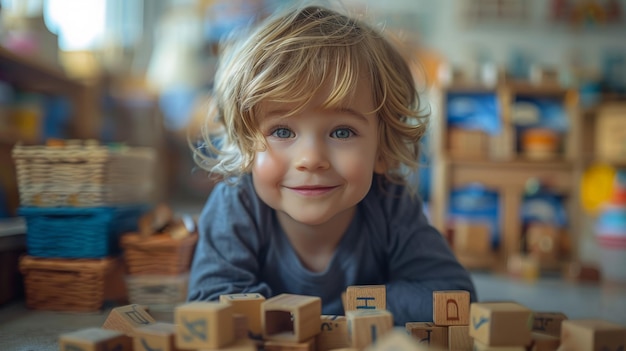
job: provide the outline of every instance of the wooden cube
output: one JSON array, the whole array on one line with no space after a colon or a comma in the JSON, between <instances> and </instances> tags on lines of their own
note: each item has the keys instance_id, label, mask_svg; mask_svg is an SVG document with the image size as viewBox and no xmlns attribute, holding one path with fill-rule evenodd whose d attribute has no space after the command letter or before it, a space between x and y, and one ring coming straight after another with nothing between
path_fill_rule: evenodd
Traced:
<instances>
[{"instance_id":1,"label":"wooden cube","mask_svg":"<svg viewBox=\"0 0 626 351\"><path fill-rule=\"evenodd\" d=\"M455 221L454 226L453 247L455 252L464 254L483 255L487 254L491 252L491 229L488 223L482 222L474 222L464 221Z\"/></svg>"},{"instance_id":2,"label":"wooden cube","mask_svg":"<svg viewBox=\"0 0 626 351\"><path fill-rule=\"evenodd\" d=\"M154 318L147 312L146 307L136 304L129 305L113 308L109 314L102 327L104 329L119 331L129 336L134 336L135 330L140 327L146 326L155 323Z\"/></svg>"},{"instance_id":3,"label":"wooden cube","mask_svg":"<svg viewBox=\"0 0 626 351\"><path fill-rule=\"evenodd\" d=\"M348 333L350 338L351 344L353 348L362 349L377 341L377 339L383 336L393 329L393 316L389 311L377 309L372 310L358 309L360 310L346 311L346 316L348 328Z\"/></svg>"},{"instance_id":4,"label":"wooden cube","mask_svg":"<svg viewBox=\"0 0 626 351\"><path fill-rule=\"evenodd\" d=\"M365 349L367 351L415 351L438 350L433 348L428 348L427 346L419 344L416 340L400 328L393 328L384 335L383 335L375 342Z\"/></svg>"},{"instance_id":5,"label":"wooden cube","mask_svg":"<svg viewBox=\"0 0 626 351\"><path fill-rule=\"evenodd\" d=\"M555 351L559 348L560 342L560 338L555 336L538 332L533 331L531 334L532 341L528 351Z\"/></svg>"},{"instance_id":6,"label":"wooden cube","mask_svg":"<svg viewBox=\"0 0 626 351\"><path fill-rule=\"evenodd\" d=\"M59 349L63 351L96 351L105 350L128 351L132 351L132 342L131 338L123 333L118 331L99 328L87 328L72 332L59 335Z\"/></svg>"},{"instance_id":7,"label":"wooden cube","mask_svg":"<svg viewBox=\"0 0 626 351\"><path fill-rule=\"evenodd\" d=\"M626 327L608 321L588 319L589 320L563 320L561 326L561 349L569 351L604 351L608 350L613 351L626 349Z\"/></svg>"},{"instance_id":8,"label":"wooden cube","mask_svg":"<svg viewBox=\"0 0 626 351\"><path fill-rule=\"evenodd\" d=\"M177 330L176 333L176 346L181 349L197 349L208 348L213 349L223 347L230 344L235 340L234 327L233 308L230 304L214 302L192 302L176 306L174 313L174 318Z\"/></svg>"},{"instance_id":9,"label":"wooden cube","mask_svg":"<svg viewBox=\"0 0 626 351\"><path fill-rule=\"evenodd\" d=\"M232 304L234 313L241 314L247 316L248 329L251 337L255 339L261 339L263 332L261 313L261 305L266 300L263 295L256 293L243 293L241 294L229 294L221 295L219 299L220 302Z\"/></svg>"},{"instance_id":10,"label":"wooden cube","mask_svg":"<svg viewBox=\"0 0 626 351\"><path fill-rule=\"evenodd\" d=\"M455 325L469 325L469 317L470 295L468 291L458 290L451 290L449 291L433 291L433 320L436 325L444 326Z\"/></svg>"},{"instance_id":11,"label":"wooden cube","mask_svg":"<svg viewBox=\"0 0 626 351\"><path fill-rule=\"evenodd\" d=\"M450 351L473 351L473 339L469 335L469 326L448 326L448 347Z\"/></svg>"},{"instance_id":12,"label":"wooden cube","mask_svg":"<svg viewBox=\"0 0 626 351\"><path fill-rule=\"evenodd\" d=\"M386 287L383 285L364 285L362 286L349 286L346 291L345 311L350 311L360 309L379 309L386 310Z\"/></svg>"},{"instance_id":13,"label":"wooden cube","mask_svg":"<svg viewBox=\"0 0 626 351\"><path fill-rule=\"evenodd\" d=\"M262 310L262 323L264 327L263 335L265 340L278 341L302 342L311 338L320 333L321 309L321 299L318 297L290 294L280 294L263 302L261 306Z\"/></svg>"},{"instance_id":14,"label":"wooden cube","mask_svg":"<svg viewBox=\"0 0 626 351\"><path fill-rule=\"evenodd\" d=\"M406 331L420 343L429 346L438 347L448 349L448 328L445 326L437 326L433 323L427 322L410 322L405 324Z\"/></svg>"},{"instance_id":15,"label":"wooden cube","mask_svg":"<svg viewBox=\"0 0 626 351\"><path fill-rule=\"evenodd\" d=\"M470 307L470 317L471 321L469 331L469 335L479 342L488 346L524 346L530 344L531 339L532 311L524 306L514 302L492 302L490 303L472 303Z\"/></svg>"},{"instance_id":16,"label":"wooden cube","mask_svg":"<svg viewBox=\"0 0 626 351\"><path fill-rule=\"evenodd\" d=\"M247 315L235 313L233 314L235 339L248 339L250 338L249 334L248 319Z\"/></svg>"},{"instance_id":17,"label":"wooden cube","mask_svg":"<svg viewBox=\"0 0 626 351\"><path fill-rule=\"evenodd\" d=\"M315 337L309 339L302 342L276 341L266 341L264 344L264 351L316 351L316 344Z\"/></svg>"},{"instance_id":18,"label":"wooden cube","mask_svg":"<svg viewBox=\"0 0 626 351\"><path fill-rule=\"evenodd\" d=\"M542 333L556 336L560 336L561 332L561 327L562 321L568 319L566 315L560 312L551 312L533 311L533 318L534 320L532 330Z\"/></svg>"},{"instance_id":19,"label":"wooden cube","mask_svg":"<svg viewBox=\"0 0 626 351\"><path fill-rule=\"evenodd\" d=\"M351 345L349 338L347 324L347 320L345 316L329 315L321 315L321 321L320 332L316 337L316 343L317 351L326 351L336 349L349 348Z\"/></svg>"},{"instance_id":20,"label":"wooden cube","mask_svg":"<svg viewBox=\"0 0 626 351\"><path fill-rule=\"evenodd\" d=\"M524 346L493 346L487 345L476 340L474 340L474 345L473 350L476 351L526 351L526 347Z\"/></svg>"},{"instance_id":21,"label":"wooden cube","mask_svg":"<svg viewBox=\"0 0 626 351\"><path fill-rule=\"evenodd\" d=\"M142 327L136 329L133 339L133 351L176 351L180 350L175 346L175 340L176 328L174 324L170 323L157 322L152 324Z\"/></svg>"}]
</instances>

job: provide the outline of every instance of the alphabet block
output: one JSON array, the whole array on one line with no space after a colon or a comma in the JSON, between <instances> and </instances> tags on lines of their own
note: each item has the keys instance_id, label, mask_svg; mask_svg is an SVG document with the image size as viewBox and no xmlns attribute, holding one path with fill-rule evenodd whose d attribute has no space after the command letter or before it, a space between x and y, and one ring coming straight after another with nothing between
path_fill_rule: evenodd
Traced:
<instances>
[{"instance_id":1,"label":"alphabet block","mask_svg":"<svg viewBox=\"0 0 626 351\"><path fill-rule=\"evenodd\" d=\"M563 320L561 327L561 349L568 351L586 351L590 350L597 351L620 351L626 349L626 327L608 321L588 319L589 320Z\"/></svg>"},{"instance_id":2,"label":"alphabet block","mask_svg":"<svg viewBox=\"0 0 626 351\"><path fill-rule=\"evenodd\" d=\"M561 330L561 325L562 321L568 319L566 315L560 312L548 312L534 311L533 314L534 321L532 330L542 333L556 336L560 336Z\"/></svg>"},{"instance_id":3,"label":"alphabet block","mask_svg":"<svg viewBox=\"0 0 626 351\"><path fill-rule=\"evenodd\" d=\"M386 310L386 287L383 285L364 285L362 286L349 286L346 291L345 307L345 311L349 311L361 309L379 309Z\"/></svg>"},{"instance_id":4,"label":"alphabet block","mask_svg":"<svg viewBox=\"0 0 626 351\"><path fill-rule=\"evenodd\" d=\"M526 351L526 350L525 346L493 346L487 345L476 340L474 340L474 345L473 350L476 351Z\"/></svg>"},{"instance_id":5,"label":"alphabet block","mask_svg":"<svg viewBox=\"0 0 626 351\"><path fill-rule=\"evenodd\" d=\"M316 337L316 341L317 351L327 351L335 349L348 348L351 346L348 334L347 321L345 316L327 315L321 315L321 323L320 332Z\"/></svg>"},{"instance_id":6,"label":"alphabet block","mask_svg":"<svg viewBox=\"0 0 626 351\"><path fill-rule=\"evenodd\" d=\"M469 328L469 335L482 344L489 346L524 346L530 344L531 339L532 311L524 306L514 302L492 302L490 303L472 303L470 307L470 316L471 322Z\"/></svg>"},{"instance_id":7,"label":"alphabet block","mask_svg":"<svg viewBox=\"0 0 626 351\"><path fill-rule=\"evenodd\" d=\"M224 303L212 302L192 302L177 306L174 312L174 316L176 327L176 346L181 349L201 349L205 348L214 349L226 346L230 344L235 340L233 310L232 305Z\"/></svg>"},{"instance_id":8,"label":"alphabet block","mask_svg":"<svg viewBox=\"0 0 626 351\"><path fill-rule=\"evenodd\" d=\"M256 339L261 339L263 332L261 313L261 305L266 299L263 295L256 293L244 293L240 294L226 294L220 296L219 301L223 303L230 303L233 307L234 313L241 314L247 316L248 330L251 338Z\"/></svg>"},{"instance_id":9,"label":"alphabet block","mask_svg":"<svg viewBox=\"0 0 626 351\"><path fill-rule=\"evenodd\" d=\"M419 344L414 338L408 335L405 331L400 328L393 328L382 336L373 344L366 348L366 351L416 351L439 350L435 348L429 348L423 344Z\"/></svg>"},{"instance_id":10,"label":"alphabet block","mask_svg":"<svg viewBox=\"0 0 626 351\"><path fill-rule=\"evenodd\" d=\"M154 319L147 311L145 307L136 304L129 305L113 308L109 314L102 327L104 329L119 331L129 336L134 336L135 330L140 327L146 326L155 323Z\"/></svg>"},{"instance_id":11,"label":"alphabet block","mask_svg":"<svg viewBox=\"0 0 626 351\"><path fill-rule=\"evenodd\" d=\"M87 328L72 332L59 335L59 349L62 351L97 351L104 350L127 351L132 351L132 341L130 337L118 331L99 328Z\"/></svg>"},{"instance_id":12,"label":"alphabet block","mask_svg":"<svg viewBox=\"0 0 626 351\"><path fill-rule=\"evenodd\" d=\"M458 325L469 325L469 317L470 295L468 291L458 290L452 290L450 291L433 291L433 322L437 325L441 326Z\"/></svg>"},{"instance_id":13,"label":"alphabet block","mask_svg":"<svg viewBox=\"0 0 626 351\"><path fill-rule=\"evenodd\" d=\"M249 339L249 329L247 320L248 320L247 316L243 314L234 313L233 316L234 322L234 327L235 339Z\"/></svg>"},{"instance_id":14,"label":"alphabet block","mask_svg":"<svg viewBox=\"0 0 626 351\"><path fill-rule=\"evenodd\" d=\"M560 338L552 335L537 332L532 332L531 334L532 342L527 351L555 351L559 348L560 342Z\"/></svg>"},{"instance_id":15,"label":"alphabet block","mask_svg":"<svg viewBox=\"0 0 626 351\"><path fill-rule=\"evenodd\" d=\"M266 341L264 344L264 351L316 351L316 347L315 336L303 342L298 342L276 341Z\"/></svg>"},{"instance_id":16,"label":"alphabet block","mask_svg":"<svg viewBox=\"0 0 626 351\"><path fill-rule=\"evenodd\" d=\"M389 311L377 309L371 310L359 309L361 310L346 311L346 316L348 328L348 332L352 347L360 350L377 341L381 337L393 329L393 316Z\"/></svg>"},{"instance_id":17,"label":"alphabet block","mask_svg":"<svg viewBox=\"0 0 626 351\"><path fill-rule=\"evenodd\" d=\"M281 341L302 342L311 338L320 333L321 309L321 299L318 297L290 294L280 294L263 302L261 306L262 310L262 323L264 327L263 335L265 340L276 341Z\"/></svg>"},{"instance_id":18,"label":"alphabet block","mask_svg":"<svg viewBox=\"0 0 626 351\"><path fill-rule=\"evenodd\" d=\"M469 326L448 326L448 346L450 351L473 351L473 339L469 335Z\"/></svg>"},{"instance_id":19,"label":"alphabet block","mask_svg":"<svg viewBox=\"0 0 626 351\"><path fill-rule=\"evenodd\" d=\"M175 346L175 340L176 328L174 324L161 322L158 322L142 327L136 329L133 339L133 351L176 351L180 350Z\"/></svg>"},{"instance_id":20,"label":"alphabet block","mask_svg":"<svg viewBox=\"0 0 626 351\"><path fill-rule=\"evenodd\" d=\"M413 337L417 339L419 343L424 345L448 349L448 328L444 326L436 326L435 324L428 322L410 322L405 324L406 331Z\"/></svg>"}]
</instances>

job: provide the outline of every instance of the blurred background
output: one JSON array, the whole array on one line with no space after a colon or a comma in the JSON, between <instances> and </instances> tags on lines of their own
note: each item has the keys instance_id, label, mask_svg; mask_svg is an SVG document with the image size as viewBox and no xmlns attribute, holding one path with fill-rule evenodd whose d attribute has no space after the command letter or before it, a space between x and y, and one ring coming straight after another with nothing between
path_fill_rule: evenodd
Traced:
<instances>
[{"instance_id":1,"label":"blurred background","mask_svg":"<svg viewBox=\"0 0 626 351\"><path fill-rule=\"evenodd\" d=\"M622 172L626 161L626 0L349 0L324 2L358 14L396 37L412 63L425 108L431 112L431 125L423 146L422 168L410 178L425 200L431 221L448 239L462 263L471 270L506 270L511 274L531 279L545 271L555 271L572 279L626 281L626 186ZM1 0L0 15L0 253L6 269L23 247L18 237L25 227L19 218L20 196L12 151L15 145L45 145L47 140L94 139L102 144L152 148L157 158L149 180L154 183L151 203L167 203L177 211L198 212L214 184L193 162L188 144L205 121L207 93L211 90L221 40L230 33L251 26L280 7L294 4L291 0Z\"/></svg>"}]
</instances>

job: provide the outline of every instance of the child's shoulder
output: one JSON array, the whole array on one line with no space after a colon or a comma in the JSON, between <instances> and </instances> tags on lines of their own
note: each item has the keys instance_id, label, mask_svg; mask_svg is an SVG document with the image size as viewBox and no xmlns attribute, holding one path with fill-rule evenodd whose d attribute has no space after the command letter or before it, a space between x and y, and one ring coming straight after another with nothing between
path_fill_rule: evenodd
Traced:
<instances>
[{"instance_id":1,"label":"child's shoulder","mask_svg":"<svg viewBox=\"0 0 626 351\"><path fill-rule=\"evenodd\" d=\"M218 198L222 201L227 202L241 202L248 205L256 201L257 197L253 185L251 176L249 174L245 174L238 178L232 178L219 181L215 186L211 193L211 196Z\"/></svg>"},{"instance_id":2,"label":"child's shoulder","mask_svg":"<svg viewBox=\"0 0 626 351\"><path fill-rule=\"evenodd\" d=\"M366 201L375 202L377 206L387 214L391 216L402 216L408 213L413 213L421 211L422 202L416 190L409 186L404 184L400 184L389 181L384 176L376 175L373 180L372 186L369 193L366 197Z\"/></svg>"}]
</instances>

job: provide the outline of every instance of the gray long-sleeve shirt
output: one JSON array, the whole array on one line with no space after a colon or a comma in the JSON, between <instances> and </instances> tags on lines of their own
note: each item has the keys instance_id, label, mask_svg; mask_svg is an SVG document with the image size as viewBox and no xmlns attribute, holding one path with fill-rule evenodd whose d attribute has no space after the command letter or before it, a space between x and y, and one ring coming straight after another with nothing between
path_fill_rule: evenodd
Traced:
<instances>
[{"instance_id":1,"label":"gray long-sleeve shirt","mask_svg":"<svg viewBox=\"0 0 626 351\"><path fill-rule=\"evenodd\" d=\"M191 269L188 300L217 300L221 294L246 293L259 293L268 298L283 293L319 296L322 300L324 314L344 315L340 294L350 285L386 285L387 309L392 313L396 326L412 321L432 321L433 311L432 291L441 290L468 290L472 301L476 301L474 286L467 271L458 263L441 234L429 224L423 213L421 201L402 186L387 183L381 187L376 176L368 195L359 203L354 219L341 240L326 270L319 273L308 271L302 264L278 222L275 211L260 200L253 187L251 176L246 175L235 186L219 183L212 191L199 219L199 239Z\"/></svg>"}]
</instances>

